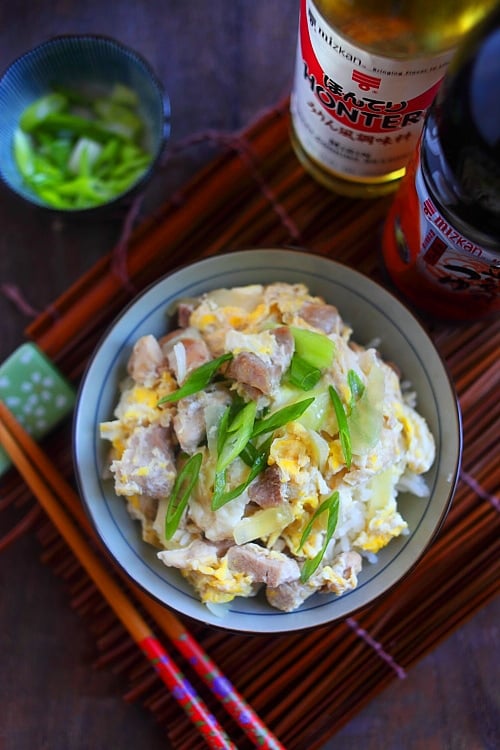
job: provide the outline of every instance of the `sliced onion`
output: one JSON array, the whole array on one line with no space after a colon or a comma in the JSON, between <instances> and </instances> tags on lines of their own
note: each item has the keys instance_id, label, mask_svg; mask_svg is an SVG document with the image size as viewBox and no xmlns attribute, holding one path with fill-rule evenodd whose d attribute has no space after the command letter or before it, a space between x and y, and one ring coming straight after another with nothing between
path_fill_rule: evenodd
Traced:
<instances>
[{"instance_id":1,"label":"sliced onion","mask_svg":"<svg viewBox=\"0 0 500 750\"><path fill-rule=\"evenodd\" d=\"M374 366L370 371L366 384L366 388L361 397L356 403L348 419L348 423L351 437L352 453L359 455L364 455L374 448L380 438L383 420L383 411L385 387L384 373L380 367Z\"/></svg>"},{"instance_id":2,"label":"sliced onion","mask_svg":"<svg viewBox=\"0 0 500 750\"><path fill-rule=\"evenodd\" d=\"M181 340L174 344L173 348L173 352L176 358L177 366L177 378L179 383L182 383L185 378L187 369L186 352L184 345Z\"/></svg>"},{"instance_id":3,"label":"sliced onion","mask_svg":"<svg viewBox=\"0 0 500 750\"><path fill-rule=\"evenodd\" d=\"M215 602L211 602L207 601L209 602L205 602L205 605L210 612L217 617L221 619L225 617L229 611L230 603L228 602L221 603Z\"/></svg>"},{"instance_id":4,"label":"sliced onion","mask_svg":"<svg viewBox=\"0 0 500 750\"><path fill-rule=\"evenodd\" d=\"M265 538L271 534L280 532L294 520L293 511L287 503L282 505L264 509L258 511L251 516L243 518L235 525L233 534L236 545L242 545L256 539Z\"/></svg>"},{"instance_id":5,"label":"sliced onion","mask_svg":"<svg viewBox=\"0 0 500 750\"><path fill-rule=\"evenodd\" d=\"M324 467L329 455L329 444L317 431L309 429L308 431L314 448L316 464L321 471Z\"/></svg>"}]
</instances>

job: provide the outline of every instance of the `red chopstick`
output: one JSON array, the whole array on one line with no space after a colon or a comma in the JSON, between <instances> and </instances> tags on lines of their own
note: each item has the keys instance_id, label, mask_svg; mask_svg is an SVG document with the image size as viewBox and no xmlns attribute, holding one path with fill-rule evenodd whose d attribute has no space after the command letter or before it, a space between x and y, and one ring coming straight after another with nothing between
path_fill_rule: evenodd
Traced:
<instances>
[{"instance_id":1,"label":"red chopstick","mask_svg":"<svg viewBox=\"0 0 500 750\"><path fill-rule=\"evenodd\" d=\"M191 666L255 745L261 750L286 750L284 747L203 649L179 619L170 611L156 602L126 578L126 582L132 589L135 596L152 616L179 652L187 659ZM39 446L24 430L4 404L0 400L0 419L16 437L32 464L40 473L77 520L79 525L91 534L91 525L82 507L78 496Z\"/></svg>"},{"instance_id":2,"label":"red chopstick","mask_svg":"<svg viewBox=\"0 0 500 750\"><path fill-rule=\"evenodd\" d=\"M207 745L214 750L236 750L236 746L232 742L173 660L169 656L141 615L107 571L46 483L46 479L33 465L23 449L28 437L26 432L8 412L7 408L0 401L0 442L52 521L127 630L149 660L162 680L203 737ZM6 426L7 420L16 426L15 431Z\"/></svg>"}]
</instances>

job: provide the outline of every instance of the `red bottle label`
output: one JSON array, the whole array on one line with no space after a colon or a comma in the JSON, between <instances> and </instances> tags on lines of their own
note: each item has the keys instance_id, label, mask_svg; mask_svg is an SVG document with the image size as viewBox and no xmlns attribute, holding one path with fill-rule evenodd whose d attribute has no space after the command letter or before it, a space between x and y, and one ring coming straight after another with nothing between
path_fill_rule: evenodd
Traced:
<instances>
[{"instance_id":1,"label":"red bottle label","mask_svg":"<svg viewBox=\"0 0 500 750\"><path fill-rule=\"evenodd\" d=\"M315 160L335 172L361 177L375 177L402 169L413 151L421 131L425 113L436 93L452 52L444 53L434 58L418 59L393 59L374 54L352 43L331 26L310 0L302 0L301 9L295 80L291 100L291 110L295 132L303 148Z\"/></svg>"},{"instance_id":2,"label":"red bottle label","mask_svg":"<svg viewBox=\"0 0 500 750\"><path fill-rule=\"evenodd\" d=\"M427 188L420 166L419 159L415 158L410 166L397 194L385 225L383 245L384 259L388 270L394 282L409 299L419 307L443 317L459 319L471 319L480 318L500 310L500 245L497 251L472 241L449 222L437 207Z\"/></svg>"},{"instance_id":3,"label":"red bottle label","mask_svg":"<svg viewBox=\"0 0 500 750\"><path fill-rule=\"evenodd\" d=\"M441 213L435 205L426 187L420 167L416 175L416 190L420 208L420 226L421 250L417 257L417 269L435 283L452 291L461 292L466 291L472 295L483 295L491 299L500 294L500 253L496 253L470 240L454 227Z\"/></svg>"}]
</instances>

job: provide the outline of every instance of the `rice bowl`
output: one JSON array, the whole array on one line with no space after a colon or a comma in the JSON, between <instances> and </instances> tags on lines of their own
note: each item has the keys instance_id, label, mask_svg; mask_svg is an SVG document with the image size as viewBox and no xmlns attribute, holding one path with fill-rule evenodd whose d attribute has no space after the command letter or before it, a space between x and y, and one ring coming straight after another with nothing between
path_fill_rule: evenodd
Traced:
<instances>
[{"instance_id":1,"label":"rice bowl","mask_svg":"<svg viewBox=\"0 0 500 750\"><path fill-rule=\"evenodd\" d=\"M255 250L221 256L194 264L159 281L127 308L105 337L89 366L80 391L75 426L75 463L83 498L96 529L116 560L133 579L160 601L187 615L211 624L248 632L278 632L321 624L348 615L386 591L405 575L418 560L434 536L451 502L459 464L461 444L460 419L455 396L444 367L430 340L414 318L398 301L380 287L354 271L331 261L304 253L280 250ZM99 439L99 425L113 419L119 384L123 380L134 343L142 336L152 334L161 338L167 327L165 312L179 297L197 297L213 289L274 282L306 283L311 292L335 306L354 333L354 339L364 346L377 339L383 359L396 362L404 380L411 381L417 395L419 408L435 438L436 458L427 476L428 497L415 498L410 492L422 495L423 484L411 474L399 478L398 510L407 527L386 546L363 550L364 563L355 586L339 592L314 593L291 611L276 609L261 595L230 600L223 618L201 603L189 583L174 568L163 565L155 548L143 540L137 521L132 520L121 498L116 497L112 478L102 479L109 459L107 449ZM361 494L353 502L348 517L340 512L335 534L339 552L350 552L354 536L359 537L365 522L361 509L366 500ZM441 439L446 428L447 440Z\"/></svg>"}]
</instances>

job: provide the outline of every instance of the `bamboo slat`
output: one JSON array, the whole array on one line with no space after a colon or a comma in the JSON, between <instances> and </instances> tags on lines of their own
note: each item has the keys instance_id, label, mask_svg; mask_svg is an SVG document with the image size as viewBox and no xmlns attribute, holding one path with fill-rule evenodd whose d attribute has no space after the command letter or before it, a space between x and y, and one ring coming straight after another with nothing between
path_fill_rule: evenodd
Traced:
<instances>
[{"instance_id":1,"label":"bamboo slat","mask_svg":"<svg viewBox=\"0 0 500 750\"><path fill-rule=\"evenodd\" d=\"M300 634L277 636L234 636L191 623L193 634L289 750L316 750L386 685L397 679L498 592L499 516L498 426L500 413L498 397L500 326L498 321L453 325L426 319L425 323L447 365L457 390L463 414L464 438L463 471L451 510L433 545L409 576L382 600L345 621ZM36 341L76 383L102 331L132 294L181 264L219 253L251 247L299 246L346 263L386 284L379 253L380 229L391 198L355 202L333 195L318 185L300 168L288 140L288 102L282 102L242 133L233 137L209 136L222 152L182 190L132 232L127 247L115 248L27 328L26 335ZM70 603L82 616L95 635L98 666L116 670L123 678L125 700L142 702L166 730L175 750L195 750L200 746L195 733L154 676L144 669L129 639L46 520L38 529L44 560L66 583ZM66 476L72 476L66 425L48 440L46 446ZM6 496L21 504L24 496L13 478L6 479ZM243 750L250 747L246 738L233 726L235 742Z\"/></svg>"}]
</instances>

